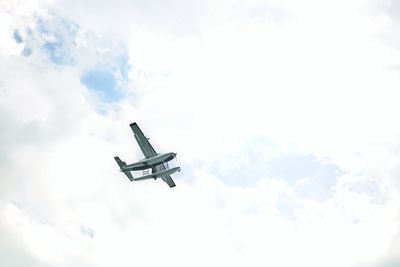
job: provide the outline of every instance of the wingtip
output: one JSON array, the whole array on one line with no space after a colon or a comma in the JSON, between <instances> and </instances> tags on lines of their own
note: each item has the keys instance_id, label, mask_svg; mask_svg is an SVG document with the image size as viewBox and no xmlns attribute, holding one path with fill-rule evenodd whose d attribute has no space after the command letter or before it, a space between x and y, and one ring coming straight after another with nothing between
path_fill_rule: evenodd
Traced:
<instances>
[{"instance_id":1,"label":"wingtip","mask_svg":"<svg viewBox=\"0 0 400 267\"><path fill-rule=\"evenodd\" d=\"M132 122L130 125L131 127L137 125L137 123L136 122Z\"/></svg>"}]
</instances>

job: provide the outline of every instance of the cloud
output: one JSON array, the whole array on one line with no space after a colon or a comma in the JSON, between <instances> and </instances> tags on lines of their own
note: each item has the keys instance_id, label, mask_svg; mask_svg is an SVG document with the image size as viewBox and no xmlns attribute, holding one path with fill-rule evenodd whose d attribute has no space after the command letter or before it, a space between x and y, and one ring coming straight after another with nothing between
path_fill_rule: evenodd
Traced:
<instances>
[{"instance_id":1,"label":"cloud","mask_svg":"<svg viewBox=\"0 0 400 267\"><path fill-rule=\"evenodd\" d=\"M1 227L1 232L2 238L0 239L0 243L3 248L0 253L0 257L1 263L7 266L17 266L15 267L27 265L34 266L49 266L36 259L35 255L30 251L29 247L26 246L21 238L16 238L14 234L9 232L8 225L4 225L2 220ZM2 210L4 208L2 205Z\"/></svg>"},{"instance_id":2,"label":"cloud","mask_svg":"<svg viewBox=\"0 0 400 267\"><path fill-rule=\"evenodd\" d=\"M150 3L142 1L130 1L122 0L116 5L107 1L87 1L83 3L71 1L63 1L61 0L52 2L52 8L57 12L61 13L69 19L77 22L83 27L103 35L111 36L116 39L125 38L133 31L140 29L150 29L157 30L162 29L169 30L178 34L186 34L197 30L197 23L207 9L208 5L208 1L193 1L189 3L180 0L158 1ZM97 7L94 13L93 6Z\"/></svg>"},{"instance_id":3,"label":"cloud","mask_svg":"<svg viewBox=\"0 0 400 267\"><path fill-rule=\"evenodd\" d=\"M22 50L22 46L20 42L16 42L13 37L13 25L12 18L7 14L2 13L0 18L1 22L1 27L0 31L1 33L1 37L3 41L1 46L0 47L0 52L2 57L10 55L20 54Z\"/></svg>"},{"instance_id":4,"label":"cloud","mask_svg":"<svg viewBox=\"0 0 400 267\"><path fill-rule=\"evenodd\" d=\"M29 262L38 266L128 266L135 265L154 266L164 264L205 266L212 264L266 266L352 266L358 263L390 262L397 248L398 214L399 208L397 176L399 127L395 124L399 98L397 73L387 67L397 63L399 53L373 38L376 28L370 29L370 17L359 11L366 1L324 3L284 1L219 2L185 3L178 1L163 2L157 9L147 3L122 1L117 4L86 2L80 5L65 1L37 2L31 5L12 1L2 9L3 26L0 33L4 38L0 48L0 121L1 161L0 222L5 232L0 243L11 244L0 256L2 265L21 266ZM158 151L177 151L182 172L173 177L178 185L172 191L160 180L131 183L120 173L112 157L118 155L130 162L141 157L128 125L136 120ZM124 95L117 101L110 101L117 91ZM98 97L93 90L100 89L105 97Z\"/></svg>"}]
</instances>

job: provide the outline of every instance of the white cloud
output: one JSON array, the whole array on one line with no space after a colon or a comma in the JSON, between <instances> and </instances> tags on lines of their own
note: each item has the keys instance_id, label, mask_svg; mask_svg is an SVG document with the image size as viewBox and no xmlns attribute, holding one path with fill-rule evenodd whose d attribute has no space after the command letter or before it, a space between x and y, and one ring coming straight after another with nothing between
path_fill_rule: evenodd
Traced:
<instances>
[{"instance_id":1,"label":"white cloud","mask_svg":"<svg viewBox=\"0 0 400 267\"><path fill-rule=\"evenodd\" d=\"M12 55L17 55L21 53L23 45L21 44L16 43L13 37L13 30L12 19L8 14L0 13L0 23L1 27L0 31L1 35L0 37L3 41L0 47L0 54L2 57L6 57Z\"/></svg>"},{"instance_id":2,"label":"white cloud","mask_svg":"<svg viewBox=\"0 0 400 267\"><path fill-rule=\"evenodd\" d=\"M373 38L378 28L371 28L370 14L363 11L368 1L343 2L295 1L226 1L189 4L181 1L170 1L155 9L146 3L122 1L118 4L86 2L81 5L65 1L41 2L31 5L10 1L3 7L0 34L7 40L0 45L0 93L1 157L0 223L8 234L0 239L0 245L11 241L6 254L0 254L0 264L23 266L28 261L39 266L120 266L173 264L177 266L231 265L274 266L352 266L360 262L367 264L394 258L398 225L398 135L400 130L395 122L399 107L398 74L388 66L396 65L400 52ZM174 177L178 186L171 191L162 181L131 183L119 172L112 157L118 155L128 162L141 157L128 126L135 119L159 151L177 150L182 172ZM310 155L317 159L323 159L344 171L335 177L331 193L324 201L298 195L297 186L317 188L312 177L306 176L291 180L256 172L251 151L264 142L269 142L258 151L259 165L283 155ZM79 82L82 72L98 66L118 66L118 57L129 51L129 81L121 82L127 98L117 103L102 103ZM65 49L74 60L74 64L54 65L40 48L53 32L67 38ZM257 180L252 186L244 187L227 183L226 175L237 163L249 174L240 178ZM12 36L14 31L28 28L33 31L30 41L34 51L30 57L20 56L26 42L17 44ZM77 31L74 37L68 35L58 17L77 23ZM50 34L37 30L35 15L47 22ZM322 170L321 179L329 179ZM20 255L14 260L8 255Z\"/></svg>"}]
</instances>

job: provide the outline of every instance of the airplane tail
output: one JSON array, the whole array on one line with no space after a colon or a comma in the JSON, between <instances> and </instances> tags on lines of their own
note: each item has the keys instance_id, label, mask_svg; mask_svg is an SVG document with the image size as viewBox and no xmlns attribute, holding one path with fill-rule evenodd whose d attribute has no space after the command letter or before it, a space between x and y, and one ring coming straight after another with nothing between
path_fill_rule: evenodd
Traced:
<instances>
[{"instance_id":1,"label":"airplane tail","mask_svg":"<svg viewBox=\"0 0 400 267\"><path fill-rule=\"evenodd\" d=\"M114 158L119 166L121 170L122 170L125 165L126 167L126 163L120 160L121 159L117 156L115 157Z\"/></svg>"},{"instance_id":2,"label":"airplane tail","mask_svg":"<svg viewBox=\"0 0 400 267\"><path fill-rule=\"evenodd\" d=\"M123 168L124 167L126 166L126 163L120 160L121 159L118 156L114 157L114 158L119 166L121 171L125 172L124 173L128 178L131 181L135 180L134 179L130 171L123 171Z\"/></svg>"}]
</instances>

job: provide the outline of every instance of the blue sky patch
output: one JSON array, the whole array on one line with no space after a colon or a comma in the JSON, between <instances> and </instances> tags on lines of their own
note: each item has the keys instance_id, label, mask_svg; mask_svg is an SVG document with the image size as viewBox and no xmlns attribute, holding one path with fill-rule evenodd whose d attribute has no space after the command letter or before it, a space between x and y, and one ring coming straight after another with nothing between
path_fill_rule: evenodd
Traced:
<instances>
[{"instance_id":1,"label":"blue sky patch","mask_svg":"<svg viewBox=\"0 0 400 267\"><path fill-rule=\"evenodd\" d=\"M121 78L125 81L128 80L128 73L131 67L128 61L128 59L129 59L127 54L125 54L125 55L120 58L119 57L118 63L118 67L121 74Z\"/></svg>"},{"instance_id":2,"label":"blue sky patch","mask_svg":"<svg viewBox=\"0 0 400 267\"><path fill-rule=\"evenodd\" d=\"M45 49L49 56L51 61L56 64L63 64L65 60L64 57L62 49L62 43L60 42L48 42L44 44L43 48Z\"/></svg>"},{"instance_id":3,"label":"blue sky patch","mask_svg":"<svg viewBox=\"0 0 400 267\"><path fill-rule=\"evenodd\" d=\"M329 199L333 193L333 189L338 179L345 172L327 160L321 160L312 155L306 155L295 153L283 153L267 160L263 155L267 151L274 151L278 148L268 140L261 138L255 138L243 149L242 154L248 156L249 162L235 166L233 165L231 169L225 170L221 170L218 163L214 164L211 168L211 172L220 177L223 182L233 185L248 186L255 186L258 180L262 178L268 177L284 181L293 188L294 192L300 197L322 201Z\"/></svg>"},{"instance_id":4,"label":"blue sky patch","mask_svg":"<svg viewBox=\"0 0 400 267\"><path fill-rule=\"evenodd\" d=\"M331 196L333 188L337 181L338 177L344 174L344 171L337 166L327 161L323 161L317 158L313 155L290 154L286 155L283 155L268 162L267 173L271 176L285 181L290 185L294 186L294 190L299 196L311 199L322 201L326 200Z\"/></svg>"},{"instance_id":5,"label":"blue sky patch","mask_svg":"<svg viewBox=\"0 0 400 267\"><path fill-rule=\"evenodd\" d=\"M60 21L56 28L52 28L48 25L53 25L55 24L47 23L39 19L37 22L39 32L45 40L46 40L42 46L43 51L47 54L50 60L54 63L58 65L72 65L73 60L70 49L74 46L74 40L76 36L77 28L76 24L65 20Z\"/></svg>"},{"instance_id":6,"label":"blue sky patch","mask_svg":"<svg viewBox=\"0 0 400 267\"><path fill-rule=\"evenodd\" d=\"M23 43L24 41L20 34L18 30L15 30L13 34L13 38L15 39L16 43ZM26 43L25 46L21 54L22 55L27 57L31 55L32 53L32 49L28 47L27 47Z\"/></svg>"},{"instance_id":7,"label":"blue sky patch","mask_svg":"<svg viewBox=\"0 0 400 267\"><path fill-rule=\"evenodd\" d=\"M18 43L22 43L23 41L23 40L18 31L19 30L15 30L13 34L13 36L16 42Z\"/></svg>"},{"instance_id":8,"label":"blue sky patch","mask_svg":"<svg viewBox=\"0 0 400 267\"><path fill-rule=\"evenodd\" d=\"M122 98L122 94L119 90L117 86L117 81L113 73L109 71L101 70L94 70L86 73L81 77L81 81L88 89L98 93L101 99L106 102L111 102L120 100Z\"/></svg>"},{"instance_id":9,"label":"blue sky patch","mask_svg":"<svg viewBox=\"0 0 400 267\"><path fill-rule=\"evenodd\" d=\"M25 47L22 52L22 55L27 57L31 55L32 53L32 49L28 47Z\"/></svg>"}]
</instances>

